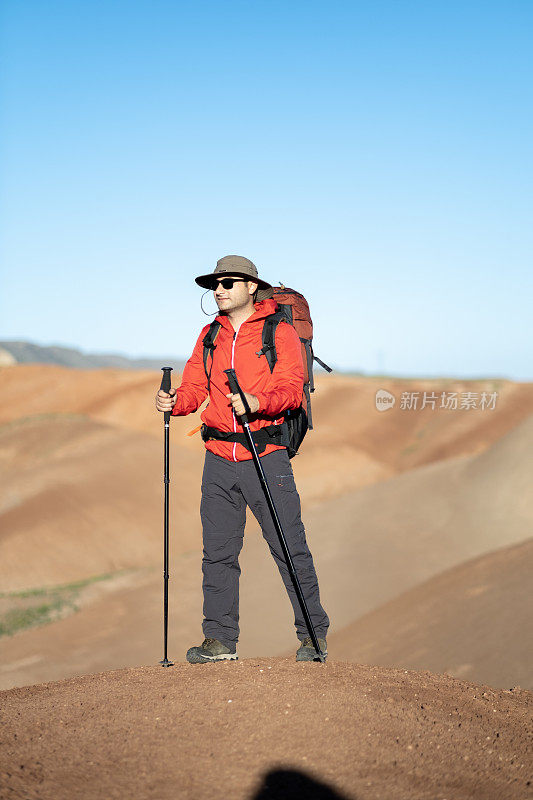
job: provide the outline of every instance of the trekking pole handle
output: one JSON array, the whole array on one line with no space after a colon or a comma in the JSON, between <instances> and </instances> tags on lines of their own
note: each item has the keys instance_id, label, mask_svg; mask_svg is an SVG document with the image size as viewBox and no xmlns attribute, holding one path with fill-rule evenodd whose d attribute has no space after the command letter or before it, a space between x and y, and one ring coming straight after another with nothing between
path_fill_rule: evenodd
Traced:
<instances>
[{"instance_id":1,"label":"trekking pole handle","mask_svg":"<svg viewBox=\"0 0 533 800\"><path fill-rule=\"evenodd\" d=\"M174 369L171 367L165 367L160 369L164 372L162 379L160 389L168 394L170 393L171 385L171 377L170 372Z\"/></svg>"},{"instance_id":2,"label":"trekking pole handle","mask_svg":"<svg viewBox=\"0 0 533 800\"><path fill-rule=\"evenodd\" d=\"M172 367L166 367L162 368L163 374L160 389L170 395L171 385L171 376L170 374L173 369ZM165 423L169 423L170 419L170 412L164 412L164 419Z\"/></svg>"},{"instance_id":3,"label":"trekking pole handle","mask_svg":"<svg viewBox=\"0 0 533 800\"><path fill-rule=\"evenodd\" d=\"M246 399L245 395L240 386L234 369L228 369L223 371L227 374L228 381L232 394L239 394L244 405L245 413L240 417L243 424L248 424L248 416L251 412L249 405Z\"/></svg>"}]
</instances>

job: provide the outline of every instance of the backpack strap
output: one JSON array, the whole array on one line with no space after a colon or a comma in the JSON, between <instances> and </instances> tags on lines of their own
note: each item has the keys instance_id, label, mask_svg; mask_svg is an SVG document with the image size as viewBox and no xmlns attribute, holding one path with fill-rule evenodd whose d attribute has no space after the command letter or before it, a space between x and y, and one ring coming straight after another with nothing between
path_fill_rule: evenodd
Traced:
<instances>
[{"instance_id":1,"label":"backpack strap","mask_svg":"<svg viewBox=\"0 0 533 800\"><path fill-rule=\"evenodd\" d=\"M252 432L252 438L256 445L258 453L262 453L268 444L272 444L278 446L289 447L290 443L289 432L287 422L278 425L274 424L264 427ZM242 445L250 451L250 447L246 435L242 432L224 432L203 423L201 427L201 436L204 442L206 442L211 439L220 440L228 442L236 442Z\"/></svg>"},{"instance_id":2,"label":"backpack strap","mask_svg":"<svg viewBox=\"0 0 533 800\"><path fill-rule=\"evenodd\" d=\"M309 339L300 338L301 343L303 344L306 356L307 366L307 372L309 379L309 383L310 393L315 391L313 371L313 359L314 355L311 343Z\"/></svg>"},{"instance_id":3,"label":"backpack strap","mask_svg":"<svg viewBox=\"0 0 533 800\"><path fill-rule=\"evenodd\" d=\"M286 319L285 315L283 311L277 311L267 317L263 325L262 340L262 348L255 354L259 357L265 355L271 372L271 374L277 361L277 353L275 345L275 336L277 327L280 322Z\"/></svg>"},{"instance_id":4,"label":"backpack strap","mask_svg":"<svg viewBox=\"0 0 533 800\"><path fill-rule=\"evenodd\" d=\"M310 384L305 383L303 388L306 400L307 429L312 430L313 428L310 392Z\"/></svg>"},{"instance_id":5,"label":"backpack strap","mask_svg":"<svg viewBox=\"0 0 533 800\"><path fill-rule=\"evenodd\" d=\"M321 367L327 371L329 373L333 371L331 367L330 367L318 357L317 356L313 354L313 359L319 363Z\"/></svg>"},{"instance_id":6,"label":"backpack strap","mask_svg":"<svg viewBox=\"0 0 533 800\"><path fill-rule=\"evenodd\" d=\"M213 363L214 349L216 348L215 341L221 327L221 323L214 319L211 323L208 331L204 337L203 342L204 347L203 352L204 369L207 377L207 390L210 391L210 386L211 374ZM211 353L211 365L208 371L207 364L209 353Z\"/></svg>"}]
</instances>

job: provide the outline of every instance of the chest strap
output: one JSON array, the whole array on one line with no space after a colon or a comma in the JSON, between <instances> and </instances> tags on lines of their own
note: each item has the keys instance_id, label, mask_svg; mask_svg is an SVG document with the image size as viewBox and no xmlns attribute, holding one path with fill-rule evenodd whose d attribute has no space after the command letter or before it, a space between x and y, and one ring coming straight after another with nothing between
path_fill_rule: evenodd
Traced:
<instances>
[{"instance_id":1,"label":"chest strap","mask_svg":"<svg viewBox=\"0 0 533 800\"><path fill-rule=\"evenodd\" d=\"M287 447L289 442L288 426L285 422L279 425L273 424L252 432L252 437L259 454L263 452L268 444ZM200 430L203 441L206 442L211 439L229 442L235 442L242 445L251 452L244 432L224 432L212 427L207 426L203 423Z\"/></svg>"}]
</instances>

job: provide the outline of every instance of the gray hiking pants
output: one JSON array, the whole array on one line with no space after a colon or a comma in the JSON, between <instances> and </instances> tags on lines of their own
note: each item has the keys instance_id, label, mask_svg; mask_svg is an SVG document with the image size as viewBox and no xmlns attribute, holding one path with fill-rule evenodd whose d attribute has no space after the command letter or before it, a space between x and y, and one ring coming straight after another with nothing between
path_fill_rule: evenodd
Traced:
<instances>
[{"instance_id":1,"label":"gray hiking pants","mask_svg":"<svg viewBox=\"0 0 533 800\"><path fill-rule=\"evenodd\" d=\"M309 635L283 554L277 533L253 461L233 462L206 451L202 483L201 517L203 528L203 632L205 637L212 637L231 647L239 640L239 586L240 568L238 560L243 543L247 504L258 521L279 570L294 609L296 633L300 641ZM260 458L293 562L317 636L325 639L330 620L320 603L318 582L311 554L308 547L301 518L300 501L287 451L283 448Z\"/></svg>"}]
</instances>

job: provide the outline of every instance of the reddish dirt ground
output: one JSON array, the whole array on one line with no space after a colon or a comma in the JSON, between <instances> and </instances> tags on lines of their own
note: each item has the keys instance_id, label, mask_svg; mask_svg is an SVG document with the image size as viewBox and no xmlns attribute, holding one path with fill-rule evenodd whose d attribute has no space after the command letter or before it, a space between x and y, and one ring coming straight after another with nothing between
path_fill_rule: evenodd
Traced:
<instances>
[{"instance_id":1,"label":"reddish dirt ground","mask_svg":"<svg viewBox=\"0 0 533 800\"><path fill-rule=\"evenodd\" d=\"M56 800L117 798L158 799L230 797L239 800L310 798L340 798L346 800L515 800L533 797L531 749L533 694L519 688L502 691L441 675L340 662L296 664L293 657L201 665L179 664L167 670L157 666L127 669L1 692L2 744L0 760L1 796L4 800Z\"/></svg>"},{"instance_id":2,"label":"reddish dirt ground","mask_svg":"<svg viewBox=\"0 0 533 800\"><path fill-rule=\"evenodd\" d=\"M0 800L72 800L211 798L219 795L238 800L317 798L344 800L526 800L533 797L531 751L533 695L527 691L531 661L526 652L528 624L526 597L530 575L532 495L533 385L498 381L405 380L332 376L319 379L313 406L316 427L294 463L309 540L321 582L321 593L333 623L328 664L295 664L290 607L256 526L247 531L241 590L241 662L190 666L182 661L187 646L200 642L201 603L198 498L203 448L198 436L186 437L199 418L172 419L172 448L170 653L181 661L171 669L133 666L149 662L161 646L161 416L154 413L153 396L161 375L117 370L82 371L31 365L0 369L0 484L0 577L5 592L59 584L112 572L113 592L98 582L86 588L91 597L78 613L3 640L0 665L0 763ZM400 397L401 391L498 391L495 411L400 410L375 411L374 393L382 387ZM19 397L29 384L40 388L22 405Z\"/></svg>"}]
</instances>

